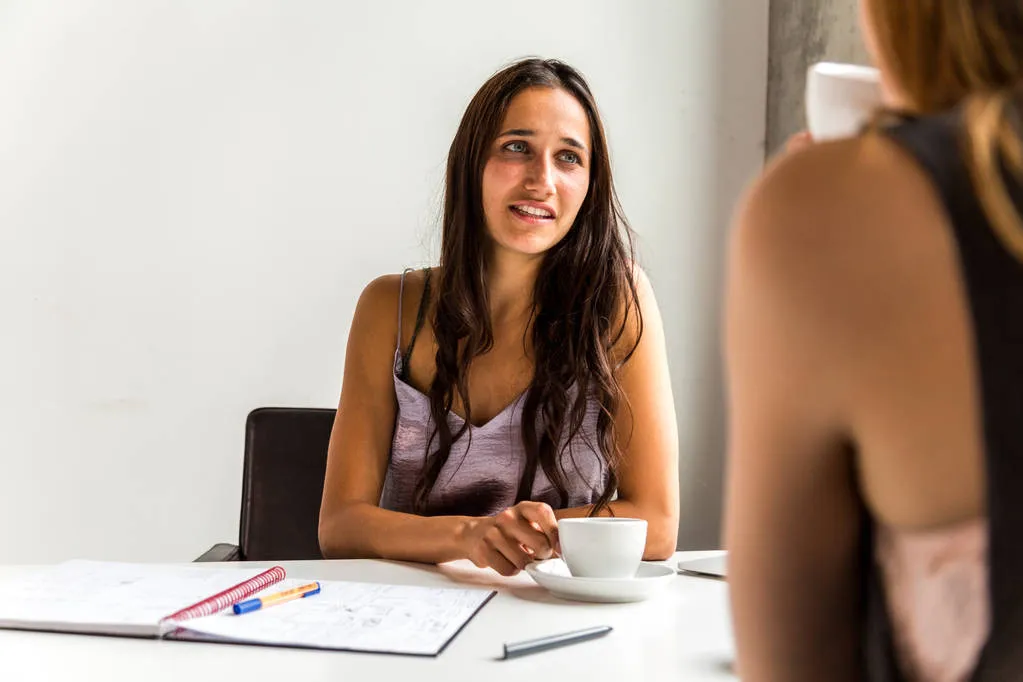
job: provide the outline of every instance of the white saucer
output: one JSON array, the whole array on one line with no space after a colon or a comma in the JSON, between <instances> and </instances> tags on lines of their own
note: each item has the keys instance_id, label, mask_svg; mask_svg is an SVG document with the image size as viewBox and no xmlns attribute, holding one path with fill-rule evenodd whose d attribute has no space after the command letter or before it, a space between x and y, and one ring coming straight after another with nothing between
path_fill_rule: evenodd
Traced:
<instances>
[{"instance_id":1,"label":"white saucer","mask_svg":"<svg viewBox=\"0 0 1023 682\"><path fill-rule=\"evenodd\" d=\"M543 561L530 563L524 568L533 580L556 596L565 599L591 602L618 603L642 601L666 586L677 575L674 568L657 563L642 562L635 577L622 579L572 577L563 559L551 559Z\"/></svg>"}]
</instances>

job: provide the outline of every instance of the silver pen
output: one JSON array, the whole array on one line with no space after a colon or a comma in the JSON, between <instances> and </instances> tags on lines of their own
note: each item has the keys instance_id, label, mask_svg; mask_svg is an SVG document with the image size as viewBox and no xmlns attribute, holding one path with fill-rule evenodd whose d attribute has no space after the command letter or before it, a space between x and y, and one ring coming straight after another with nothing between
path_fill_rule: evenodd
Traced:
<instances>
[{"instance_id":1,"label":"silver pen","mask_svg":"<svg viewBox=\"0 0 1023 682\"><path fill-rule=\"evenodd\" d=\"M606 635L612 631L611 626L598 626L581 630L547 636L515 643L504 644L504 659L510 659L572 644L597 638Z\"/></svg>"}]
</instances>

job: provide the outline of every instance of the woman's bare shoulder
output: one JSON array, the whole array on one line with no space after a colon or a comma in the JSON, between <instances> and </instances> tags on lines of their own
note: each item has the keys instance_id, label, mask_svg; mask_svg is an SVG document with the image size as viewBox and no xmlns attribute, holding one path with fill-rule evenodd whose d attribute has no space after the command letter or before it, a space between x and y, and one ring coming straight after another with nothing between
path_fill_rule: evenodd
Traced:
<instances>
[{"instance_id":1,"label":"woman's bare shoulder","mask_svg":"<svg viewBox=\"0 0 1023 682\"><path fill-rule=\"evenodd\" d=\"M774 161L748 192L737 213L736 228L732 236L732 250L744 253L753 263L772 264L774 272L817 276L825 280L886 271L885 265L900 265L931 243L942 241L946 231L938 229L947 219L939 197L927 175L909 155L893 141L879 134L870 134L859 138L811 146Z\"/></svg>"},{"instance_id":2,"label":"woman's bare shoulder","mask_svg":"<svg viewBox=\"0 0 1023 682\"><path fill-rule=\"evenodd\" d=\"M399 296L406 305L411 301L417 304L425 289L427 277L429 277L432 290L436 288L438 276L438 268L423 268L414 270L410 269L402 273L385 274L377 277L368 283L360 295L360 306L364 306L375 314L382 313L385 309L391 311L397 320Z\"/></svg>"},{"instance_id":3,"label":"woman's bare shoulder","mask_svg":"<svg viewBox=\"0 0 1023 682\"><path fill-rule=\"evenodd\" d=\"M430 299L434 301L439 283L439 272L437 268L422 268L398 273L381 275L368 283L360 296L353 323L353 331L365 329L379 339L387 338L397 341L399 309L401 314L401 338L407 341L414 330L421 301L426 293L427 280L429 279Z\"/></svg>"},{"instance_id":4,"label":"woman's bare shoulder","mask_svg":"<svg viewBox=\"0 0 1023 682\"><path fill-rule=\"evenodd\" d=\"M622 293L622 300L618 302L618 310L611 329L614 339L612 348L613 364L617 366L631 356L643 339L651 334L663 334L660 312L649 276L637 261L630 264L630 285Z\"/></svg>"}]
</instances>

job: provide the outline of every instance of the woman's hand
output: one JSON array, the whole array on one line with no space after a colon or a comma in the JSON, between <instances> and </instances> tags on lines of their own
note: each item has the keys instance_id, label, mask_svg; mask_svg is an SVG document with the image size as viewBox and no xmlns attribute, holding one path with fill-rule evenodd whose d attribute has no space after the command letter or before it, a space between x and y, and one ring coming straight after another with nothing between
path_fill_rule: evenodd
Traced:
<instances>
[{"instance_id":1,"label":"woman's hand","mask_svg":"<svg viewBox=\"0 0 1023 682\"><path fill-rule=\"evenodd\" d=\"M545 503L524 501L491 517L477 518L466 534L467 557L479 568L491 567L503 576L515 575L530 562L551 558L559 549L556 518L553 509Z\"/></svg>"},{"instance_id":2,"label":"woman's hand","mask_svg":"<svg viewBox=\"0 0 1023 682\"><path fill-rule=\"evenodd\" d=\"M785 152L790 153L798 151L811 145L814 143L814 139L809 131L801 131L791 136L787 141L785 147Z\"/></svg>"}]
</instances>

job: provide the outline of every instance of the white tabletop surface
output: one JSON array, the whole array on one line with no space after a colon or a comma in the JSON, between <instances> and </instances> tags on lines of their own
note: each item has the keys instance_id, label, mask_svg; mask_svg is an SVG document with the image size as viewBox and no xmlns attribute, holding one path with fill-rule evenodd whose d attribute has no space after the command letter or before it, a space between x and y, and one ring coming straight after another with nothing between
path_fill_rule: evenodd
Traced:
<instances>
[{"instance_id":1,"label":"white tabletop surface","mask_svg":"<svg viewBox=\"0 0 1023 682\"><path fill-rule=\"evenodd\" d=\"M534 583L526 573L508 579L463 562L434 566L383 561L332 561L282 562L290 577L434 586L472 585L494 588L498 593L437 658L277 648L0 630L0 681L74 680L137 681L275 680L294 682L370 680L374 682L425 682L459 680L487 682L540 680L680 680L695 681L732 680L733 649L725 582L679 574L671 585L650 600L632 604L589 604L559 600ZM615 629L607 637L507 661L499 660L503 644L598 625L610 625ZM0 566L0 580L25 574L38 566ZM669 563L715 554L711 552L678 553Z\"/></svg>"}]
</instances>

